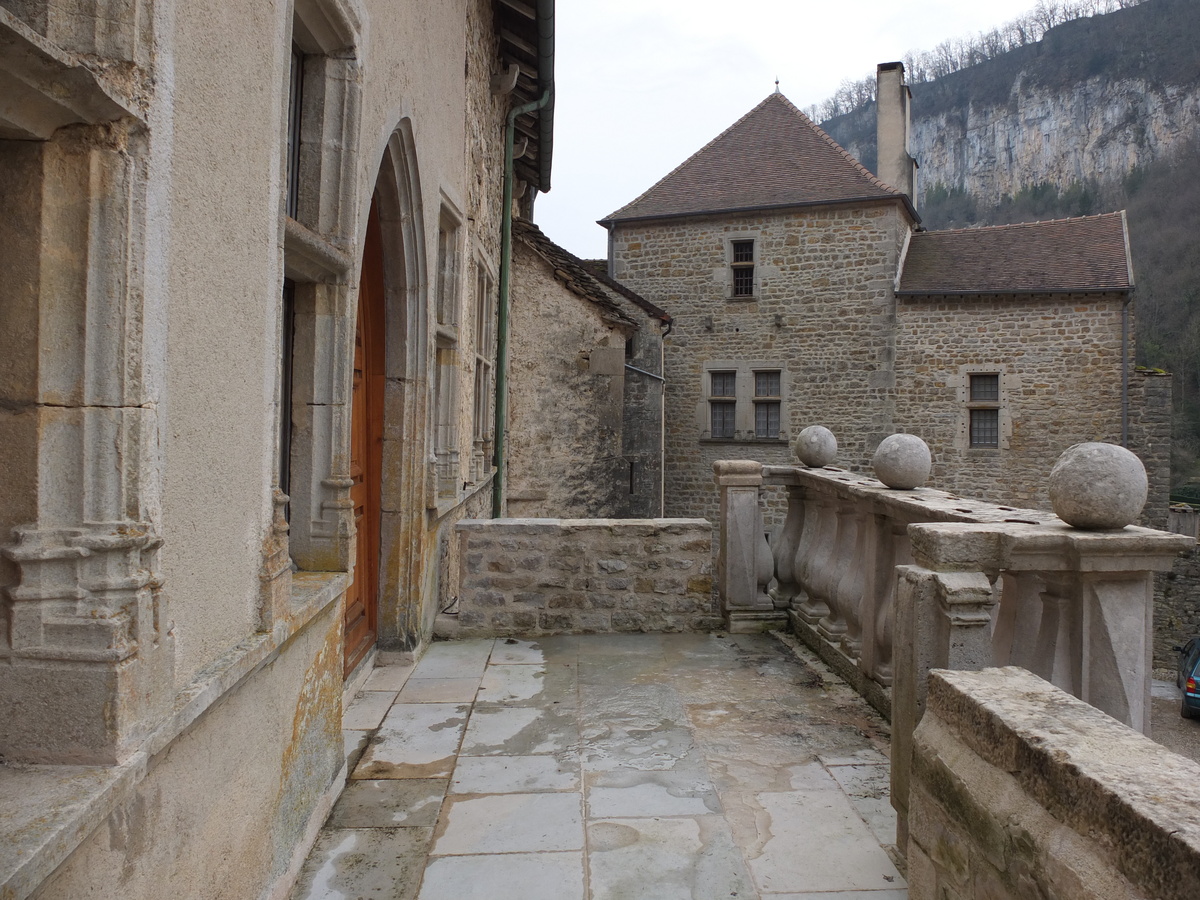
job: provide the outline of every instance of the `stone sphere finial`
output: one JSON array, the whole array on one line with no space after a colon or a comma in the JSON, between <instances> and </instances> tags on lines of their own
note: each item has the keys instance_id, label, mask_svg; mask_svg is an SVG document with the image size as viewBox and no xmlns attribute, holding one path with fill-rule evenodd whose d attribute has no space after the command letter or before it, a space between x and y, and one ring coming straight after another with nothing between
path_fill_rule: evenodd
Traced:
<instances>
[{"instance_id":1,"label":"stone sphere finial","mask_svg":"<svg viewBox=\"0 0 1200 900\"><path fill-rule=\"evenodd\" d=\"M793 444L793 451L800 462L809 467L818 468L830 465L835 461L837 453L837 442L835 436L828 428L818 425L812 425L803 429Z\"/></svg>"},{"instance_id":2,"label":"stone sphere finial","mask_svg":"<svg viewBox=\"0 0 1200 900\"><path fill-rule=\"evenodd\" d=\"M1066 523L1080 529L1120 529L1134 522L1145 504L1148 494L1148 477L1141 461L1133 452L1114 444L1087 441L1068 448L1055 463L1049 476L1049 495L1054 512Z\"/></svg>"},{"instance_id":3,"label":"stone sphere finial","mask_svg":"<svg viewBox=\"0 0 1200 900\"><path fill-rule=\"evenodd\" d=\"M880 444L874 455L872 463L877 478L889 487L899 489L911 489L922 486L928 478L931 470L932 458L927 444L914 434L898 433L885 438Z\"/></svg>"}]
</instances>

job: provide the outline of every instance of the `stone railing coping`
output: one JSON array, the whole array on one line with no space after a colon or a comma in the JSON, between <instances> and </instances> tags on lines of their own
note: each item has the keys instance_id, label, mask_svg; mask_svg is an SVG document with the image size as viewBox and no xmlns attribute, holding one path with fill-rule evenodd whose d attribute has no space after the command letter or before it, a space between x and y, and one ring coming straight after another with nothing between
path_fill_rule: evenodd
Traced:
<instances>
[{"instance_id":1,"label":"stone railing coping","mask_svg":"<svg viewBox=\"0 0 1200 900\"><path fill-rule=\"evenodd\" d=\"M1096 841L1121 872L1150 896L1162 898L1191 898L1200 879L1200 764L1175 754L1091 706L1017 666L970 671L932 670L929 683L928 710L985 762L1012 775L1023 790L1053 816L1082 835Z\"/></svg>"},{"instance_id":2,"label":"stone railing coping","mask_svg":"<svg viewBox=\"0 0 1200 900\"><path fill-rule=\"evenodd\" d=\"M1070 527L1051 512L1011 507L961 498L953 494L929 488L893 489L873 478L830 467L819 469L785 466L762 466L762 478L765 485L797 486L852 499L882 504L897 518L917 521L908 527L914 556L944 569L991 570L1016 566L1029 570L1152 571L1169 569L1173 556L1195 544L1185 536L1131 525L1121 529L1087 530Z\"/></svg>"},{"instance_id":3,"label":"stone railing coping","mask_svg":"<svg viewBox=\"0 0 1200 900\"><path fill-rule=\"evenodd\" d=\"M784 466L761 466L764 485L799 486L885 504L895 510L898 518L915 518L927 521L985 523L1037 524L1060 523L1059 518L1050 512L998 505L978 500L969 500L948 492L931 488L893 489L874 478L833 467L815 468Z\"/></svg>"}]
</instances>

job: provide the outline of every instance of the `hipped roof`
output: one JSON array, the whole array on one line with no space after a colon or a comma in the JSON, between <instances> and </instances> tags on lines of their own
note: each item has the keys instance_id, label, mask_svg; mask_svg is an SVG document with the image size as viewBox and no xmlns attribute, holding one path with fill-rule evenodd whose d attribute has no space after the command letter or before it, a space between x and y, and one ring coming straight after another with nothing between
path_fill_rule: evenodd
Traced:
<instances>
[{"instance_id":1,"label":"hipped roof","mask_svg":"<svg viewBox=\"0 0 1200 900\"><path fill-rule=\"evenodd\" d=\"M914 219L918 219L906 195L879 180L781 94L775 92L643 194L599 222L604 225L621 221L747 210L844 203L858 201L896 200L904 202Z\"/></svg>"}]
</instances>

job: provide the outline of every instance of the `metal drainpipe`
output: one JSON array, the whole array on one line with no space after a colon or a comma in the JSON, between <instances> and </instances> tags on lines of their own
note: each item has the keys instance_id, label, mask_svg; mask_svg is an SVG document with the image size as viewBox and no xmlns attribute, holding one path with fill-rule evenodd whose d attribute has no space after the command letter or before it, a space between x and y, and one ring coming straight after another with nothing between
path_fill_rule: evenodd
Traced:
<instances>
[{"instance_id":1,"label":"metal drainpipe","mask_svg":"<svg viewBox=\"0 0 1200 900\"><path fill-rule=\"evenodd\" d=\"M497 351L494 465L496 469L492 491L493 519L504 516L507 410L507 360L509 321L509 302L511 275L512 218L515 121L519 116L542 109L552 97L552 87L547 87L539 99L513 108L506 117L501 249L497 330ZM537 189L531 184L528 189Z\"/></svg>"},{"instance_id":2,"label":"metal drainpipe","mask_svg":"<svg viewBox=\"0 0 1200 900\"><path fill-rule=\"evenodd\" d=\"M1129 354L1129 305L1132 298L1130 294L1127 294L1122 307L1122 438L1121 445L1128 449L1129 441L1129 371L1130 367Z\"/></svg>"}]
</instances>

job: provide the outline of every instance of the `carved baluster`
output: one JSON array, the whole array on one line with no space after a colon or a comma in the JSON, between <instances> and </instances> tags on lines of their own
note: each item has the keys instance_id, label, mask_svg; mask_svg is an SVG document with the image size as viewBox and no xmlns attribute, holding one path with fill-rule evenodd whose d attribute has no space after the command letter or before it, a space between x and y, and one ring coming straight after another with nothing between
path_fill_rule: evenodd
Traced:
<instances>
[{"instance_id":1,"label":"carved baluster","mask_svg":"<svg viewBox=\"0 0 1200 900\"><path fill-rule=\"evenodd\" d=\"M869 573L874 571L873 553L877 549L874 518L864 500L849 500L854 511L852 516L856 535L852 554L846 562L845 569L837 585L836 592L838 607L842 610L846 623L846 629L841 640L842 649L853 661L861 658L863 639L863 619L867 604L865 597Z\"/></svg>"},{"instance_id":2,"label":"carved baluster","mask_svg":"<svg viewBox=\"0 0 1200 900\"><path fill-rule=\"evenodd\" d=\"M1036 642L1032 671L1061 689L1077 697L1081 696L1080 670L1081 664L1080 630L1078 618L1077 586L1072 584L1068 572L1066 577L1059 573L1053 573L1046 578L1046 590L1041 593L1042 611Z\"/></svg>"},{"instance_id":3,"label":"carved baluster","mask_svg":"<svg viewBox=\"0 0 1200 900\"><path fill-rule=\"evenodd\" d=\"M831 643L837 644L846 630L846 612L842 605L837 588L842 576L848 568L852 567L858 532L858 517L853 499L839 497L836 501L836 535L832 552L826 560L821 574L818 578L818 590L824 596L829 607L829 613L819 621L817 628L820 634Z\"/></svg>"},{"instance_id":4,"label":"carved baluster","mask_svg":"<svg viewBox=\"0 0 1200 900\"><path fill-rule=\"evenodd\" d=\"M996 665L1017 665L1036 672L1036 658L1039 630L1043 606L1041 596L1045 588L1044 582L1033 572L1003 572L1001 576L1001 597L997 612L993 633L993 658Z\"/></svg>"},{"instance_id":5,"label":"carved baluster","mask_svg":"<svg viewBox=\"0 0 1200 900\"><path fill-rule=\"evenodd\" d=\"M882 513L876 516L876 532L879 548L875 555L876 586L867 597L875 603L867 609L871 616L864 615L864 638L862 668L875 682L890 688L893 678L893 635L895 619L896 566L912 564L912 555L907 533L908 519L893 519Z\"/></svg>"},{"instance_id":6,"label":"carved baluster","mask_svg":"<svg viewBox=\"0 0 1200 900\"><path fill-rule=\"evenodd\" d=\"M832 498L821 492L812 492L806 512L803 531L796 553L794 571L799 583L800 590L793 605L801 621L813 627L830 611L822 596L818 594L815 585L816 574L820 569L831 550L836 534L836 515Z\"/></svg>"},{"instance_id":7,"label":"carved baluster","mask_svg":"<svg viewBox=\"0 0 1200 900\"><path fill-rule=\"evenodd\" d=\"M775 532L771 544L773 555L774 576L776 583L770 592L775 608L779 610L787 610L799 591L795 567L797 550L805 523L805 490L798 486L791 486L787 488L788 498L788 507L785 519Z\"/></svg>"}]
</instances>

